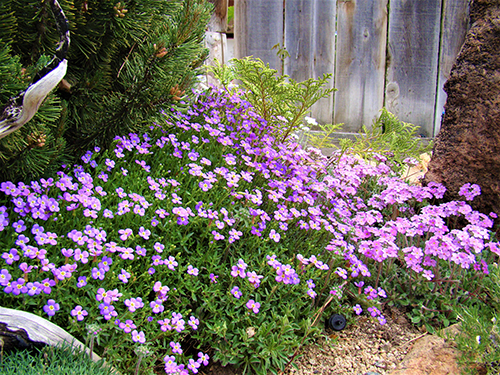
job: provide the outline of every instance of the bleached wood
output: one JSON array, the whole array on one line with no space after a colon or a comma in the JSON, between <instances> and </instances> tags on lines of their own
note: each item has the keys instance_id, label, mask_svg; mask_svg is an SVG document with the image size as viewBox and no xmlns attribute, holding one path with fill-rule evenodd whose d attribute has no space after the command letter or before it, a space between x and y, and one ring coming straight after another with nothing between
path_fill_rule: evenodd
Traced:
<instances>
[{"instance_id":1,"label":"bleached wood","mask_svg":"<svg viewBox=\"0 0 500 375\"><path fill-rule=\"evenodd\" d=\"M225 63L225 54L227 50L227 39L225 34L227 27L227 16L228 0L209 0L214 6L210 21L207 27L207 30L205 34L205 44L209 51L209 55L206 62L206 65L213 66L215 65L215 59L221 63ZM219 83L211 74L207 73L205 76L205 83L207 86L218 85Z\"/></svg>"},{"instance_id":2,"label":"bleached wood","mask_svg":"<svg viewBox=\"0 0 500 375\"><path fill-rule=\"evenodd\" d=\"M229 0L207 0L214 5L214 9L210 20L207 27L208 31L215 32L226 32L227 30L228 1Z\"/></svg>"},{"instance_id":3,"label":"bleached wood","mask_svg":"<svg viewBox=\"0 0 500 375\"><path fill-rule=\"evenodd\" d=\"M419 136L426 137L433 135L435 115L435 103L437 92L437 79L440 33L441 9L441 0L391 0L389 20L387 82L385 104L389 111L395 114L399 119L419 126Z\"/></svg>"},{"instance_id":4,"label":"bleached wood","mask_svg":"<svg viewBox=\"0 0 500 375\"><path fill-rule=\"evenodd\" d=\"M285 2L285 45L290 56L285 61L284 73L288 75L295 80L300 82L308 79L321 77L325 74L334 72L335 54L335 31L336 5L334 1L328 0L298 0ZM331 123L333 119L333 94L329 97L321 100L312 108L311 115L321 123ZM334 77L332 77L325 88L333 88Z\"/></svg>"},{"instance_id":5,"label":"bleached wood","mask_svg":"<svg viewBox=\"0 0 500 375\"><path fill-rule=\"evenodd\" d=\"M215 59L220 63L224 63L227 59L226 60L227 50L227 38L225 33L212 31L207 31L205 34L205 44L210 52L208 57L206 61L206 65L215 66ZM216 86L220 84L209 72L205 76L205 81L204 83L208 86Z\"/></svg>"},{"instance_id":6,"label":"bleached wood","mask_svg":"<svg viewBox=\"0 0 500 375\"><path fill-rule=\"evenodd\" d=\"M90 350L81 342L60 327L45 319L33 314L26 312L3 307L0 307L0 323L6 324L7 328L12 331L22 330L26 332L31 341L35 342L44 343L51 346L57 346L65 343L89 354ZM97 354L93 353L92 358L95 362L102 359Z\"/></svg>"},{"instance_id":7,"label":"bleached wood","mask_svg":"<svg viewBox=\"0 0 500 375\"><path fill-rule=\"evenodd\" d=\"M369 127L378 116L380 110L383 106L385 79L387 20L387 0L375 0L371 1L354 0L338 2L338 14L335 86L338 90L335 94L334 123L344 123L343 131L358 132L364 124Z\"/></svg>"},{"instance_id":8,"label":"bleached wood","mask_svg":"<svg viewBox=\"0 0 500 375\"><path fill-rule=\"evenodd\" d=\"M447 96L443 88L445 83L449 77L452 67L461 48L465 40L465 36L467 32L469 20L468 17L468 6L469 0L444 0L442 31L440 47L439 73L437 84L438 89L437 94L434 127L432 136L436 136L440 129L442 114Z\"/></svg>"}]
</instances>

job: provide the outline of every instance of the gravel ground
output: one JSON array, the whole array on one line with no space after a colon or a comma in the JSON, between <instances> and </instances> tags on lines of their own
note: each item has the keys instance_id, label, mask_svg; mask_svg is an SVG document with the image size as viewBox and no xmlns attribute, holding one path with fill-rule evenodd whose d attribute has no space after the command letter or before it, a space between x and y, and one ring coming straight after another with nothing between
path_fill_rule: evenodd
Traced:
<instances>
[{"instance_id":1,"label":"gravel ground","mask_svg":"<svg viewBox=\"0 0 500 375\"><path fill-rule=\"evenodd\" d=\"M357 319L356 324L348 326L340 332L328 331L329 336L319 340L315 344L309 345L300 350L295 361L296 368L290 365L282 375L308 375L312 374L329 375L385 375L390 373L404 357L411 348L413 342L423 334L410 324L404 314L398 310L395 309L383 312L388 322L382 326L377 321L367 317L361 317ZM229 366L224 368L215 364L203 373L207 375L241 375L239 371Z\"/></svg>"}]
</instances>

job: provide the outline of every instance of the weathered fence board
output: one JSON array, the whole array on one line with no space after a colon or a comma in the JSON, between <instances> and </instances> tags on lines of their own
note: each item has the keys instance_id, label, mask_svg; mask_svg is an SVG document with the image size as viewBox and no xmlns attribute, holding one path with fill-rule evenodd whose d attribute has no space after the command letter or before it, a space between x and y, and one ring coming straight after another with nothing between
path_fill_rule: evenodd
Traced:
<instances>
[{"instance_id":1,"label":"weathered fence board","mask_svg":"<svg viewBox=\"0 0 500 375\"><path fill-rule=\"evenodd\" d=\"M284 42L290 57L286 60L284 72L296 81L303 81L313 77L320 77L328 73L333 74L335 65L335 33L336 5L334 1L328 0L299 0L286 2L284 14L297 15L299 17L285 17L285 23ZM333 119L333 94L331 96L320 100L312 109L312 115L321 123L331 123ZM334 82L333 75L327 86L332 89ZM318 37L319 31L325 37Z\"/></svg>"},{"instance_id":2,"label":"weathered fence board","mask_svg":"<svg viewBox=\"0 0 500 375\"><path fill-rule=\"evenodd\" d=\"M285 62L285 73L297 80L316 78L324 73L334 73L334 85L338 90L334 95L334 100L324 100L314 108L312 114L322 123L345 123L345 132L358 132L363 125L370 126L384 105L402 120L420 126L420 136L433 137L438 133L445 96L442 88L461 45L467 29L468 0L248 0L235 0L235 31L236 57L253 56L261 59L275 69L280 70L281 62L272 47L279 43L287 48L290 56Z\"/></svg>"},{"instance_id":3,"label":"weathered fence board","mask_svg":"<svg viewBox=\"0 0 500 375\"><path fill-rule=\"evenodd\" d=\"M469 20L468 15L468 0L445 0L443 4L443 14L442 33L440 49L439 72L437 86L438 87L436 105L436 111L434 125L434 135L438 133L441 123L442 113L447 96L443 88L446 81L449 77L452 67L463 43L468 29Z\"/></svg>"},{"instance_id":4,"label":"weathered fence board","mask_svg":"<svg viewBox=\"0 0 500 375\"><path fill-rule=\"evenodd\" d=\"M337 57L335 86L338 90L335 95L334 123L345 123L343 130L347 132L357 132L362 124L370 126L384 104L384 96L387 26L387 0L376 0L370 1L352 0L350 1L340 1L338 5L337 50Z\"/></svg>"},{"instance_id":5,"label":"weathered fence board","mask_svg":"<svg viewBox=\"0 0 500 375\"><path fill-rule=\"evenodd\" d=\"M279 70L281 62L272 48L274 45L283 43L283 0L237 0L235 3L235 32L236 46L235 57L239 58L251 55L262 60L270 65L271 68Z\"/></svg>"},{"instance_id":6,"label":"weathered fence board","mask_svg":"<svg viewBox=\"0 0 500 375\"><path fill-rule=\"evenodd\" d=\"M403 121L420 126L419 132L422 137L429 137L433 135L437 79L441 16L441 0L390 0L390 6L388 40L389 53L387 70L386 107Z\"/></svg>"}]
</instances>

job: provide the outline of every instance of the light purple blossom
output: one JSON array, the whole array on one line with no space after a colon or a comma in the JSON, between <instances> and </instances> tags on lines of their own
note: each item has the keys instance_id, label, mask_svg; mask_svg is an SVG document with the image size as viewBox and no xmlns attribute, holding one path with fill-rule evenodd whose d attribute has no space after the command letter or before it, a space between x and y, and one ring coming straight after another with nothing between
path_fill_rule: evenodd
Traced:
<instances>
[{"instance_id":1,"label":"light purple blossom","mask_svg":"<svg viewBox=\"0 0 500 375\"><path fill-rule=\"evenodd\" d=\"M251 310L256 314L259 312L259 309L261 305L259 302L256 302L252 299L251 299L246 303L246 307Z\"/></svg>"},{"instance_id":2,"label":"light purple blossom","mask_svg":"<svg viewBox=\"0 0 500 375\"><path fill-rule=\"evenodd\" d=\"M146 342L145 335L143 331L138 332L137 330L133 330L131 334L132 340L134 342L143 344Z\"/></svg>"},{"instance_id":3,"label":"light purple blossom","mask_svg":"<svg viewBox=\"0 0 500 375\"><path fill-rule=\"evenodd\" d=\"M59 304L54 301L53 299L49 299L43 309L47 314L49 316L54 316L55 314L60 308Z\"/></svg>"},{"instance_id":4,"label":"light purple blossom","mask_svg":"<svg viewBox=\"0 0 500 375\"><path fill-rule=\"evenodd\" d=\"M88 312L81 307L83 306L78 305L71 311L71 315L75 317L76 317L77 321L83 321L86 315L87 317L88 313Z\"/></svg>"}]
</instances>

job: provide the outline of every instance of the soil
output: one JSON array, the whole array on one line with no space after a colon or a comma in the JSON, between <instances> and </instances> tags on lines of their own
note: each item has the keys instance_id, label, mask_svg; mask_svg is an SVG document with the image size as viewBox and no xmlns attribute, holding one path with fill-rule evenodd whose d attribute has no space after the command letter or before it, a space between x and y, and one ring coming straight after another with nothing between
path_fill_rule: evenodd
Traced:
<instances>
[{"instance_id":1,"label":"soil","mask_svg":"<svg viewBox=\"0 0 500 375\"><path fill-rule=\"evenodd\" d=\"M385 375L390 373L404 357L418 338L426 334L421 332L410 323L403 312L396 309L384 311L387 322L383 327L377 320L364 316L358 318L355 324L347 326L344 330L338 332L327 330L322 338L318 339L315 343L302 348L297 355L293 365L289 365L281 375L307 375L311 374L328 375ZM222 367L219 363L214 363L199 373L205 375L242 375L241 371L231 366Z\"/></svg>"}]
</instances>

